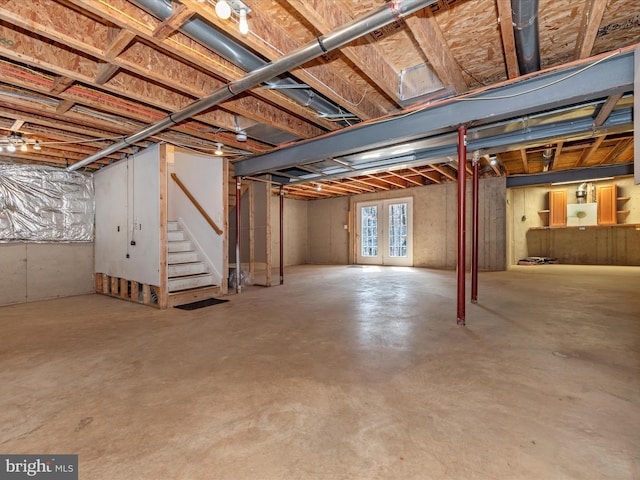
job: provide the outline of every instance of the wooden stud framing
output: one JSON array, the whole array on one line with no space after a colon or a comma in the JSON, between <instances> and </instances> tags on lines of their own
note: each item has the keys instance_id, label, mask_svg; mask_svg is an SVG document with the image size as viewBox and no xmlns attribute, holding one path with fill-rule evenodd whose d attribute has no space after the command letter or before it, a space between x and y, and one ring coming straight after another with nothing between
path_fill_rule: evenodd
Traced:
<instances>
[{"instance_id":1,"label":"wooden stud framing","mask_svg":"<svg viewBox=\"0 0 640 480\"><path fill-rule=\"evenodd\" d=\"M159 189L160 197L159 201L160 205L159 219L160 237L160 263L159 267L160 285L157 294L158 300L158 304L161 309L166 309L168 304L168 239L167 229L168 227L168 196L167 163L167 155L174 156L175 148L170 145L164 144L160 146L159 153L160 157L159 162Z\"/></svg>"}]
</instances>

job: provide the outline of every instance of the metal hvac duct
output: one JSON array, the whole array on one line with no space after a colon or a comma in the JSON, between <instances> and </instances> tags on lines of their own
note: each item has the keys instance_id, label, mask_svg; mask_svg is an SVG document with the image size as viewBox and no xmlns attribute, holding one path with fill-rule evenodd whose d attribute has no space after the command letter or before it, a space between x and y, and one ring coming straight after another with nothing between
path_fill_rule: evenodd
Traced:
<instances>
[{"instance_id":1,"label":"metal hvac duct","mask_svg":"<svg viewBox=\"0 0 640 480\"><path fill-rule=\"evenodd\" d=\"M117 151L122 148L156 134L171 126L200 113L218 104L324 54L407 15L436 2L438 0L404 0L385 4L372 12L330 32L285 55L276 61L264 65L227 84L211 94L196 101L184 108L106 148L67 168L68 171L73 171Z\"/></svg>"},{"instance_id":2,"label":"metal hvac duct","mask_svg":"<svg viewBox=\"0 0 640 480\"><path fill-rule=\"evenodd\" d=\"M264 66L267 62L201 19L193 18L184 23L180 28L182 32L211 49L227 60L248 72ZM341 115L350 116L350 113L314 93L311 89L280 90L280 93L302 105L307 106L320 114L336 116ZM172 0L133 0L139 5L153 15L164 21L172 12ZM302 85L290 78L275 78L266 83L276 86L291 86Z\"/></svg>"},{"instance_id":3,"label":"metal hvac duct","mask_svg":"<svg viewBox=\"0 0 640 480\"><path fill-rule=\"evenodd\" d=\"M517 57L520 74L522 75L540 70L539 34L538 17L538 0L511 0L513 24Z\"/></svg>"}]
</instances>

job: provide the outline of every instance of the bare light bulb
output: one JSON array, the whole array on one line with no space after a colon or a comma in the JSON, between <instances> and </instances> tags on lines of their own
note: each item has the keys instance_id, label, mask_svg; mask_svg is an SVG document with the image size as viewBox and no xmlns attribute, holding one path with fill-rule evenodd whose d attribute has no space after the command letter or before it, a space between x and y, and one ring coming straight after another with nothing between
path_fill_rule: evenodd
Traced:
<instances>
[{"instance_id":1,"label":"bare light bulb","mask_svg":"<svg viewBox=\"0 0 640 480\"><path fill-rule=\"evenodd\" d=\"M7 147L7 151L12 153L16 152L16 148L14 144L10 143Z\"/></svg>"},{"instance_id":2,"label":"bare light bulb","mask_svg":"<svg viewBox=\"0 0 640 480\"><path fill-rule=\"evenodd\" d=\"M21 148L20 146L20 150L23 152L26 152L27 151L27 147L26 143L22 143Z\"/></svg>"},{"instance_id":3,"label":"bare light bulb","mask_svg":"<svg viewBox=\"0 0 640 480\"><path fill-rule=\"evenodd\" d=\"M218 0L218 1L215 6L215 11L218 17L224 20L229 19L231 15L231 8L229 4L226 0Z\"/></svg>"},{"instance_id":4,"label":"bare light bulb","mask_svg":"<svg viewBox=\"0 0 640 480\"><path fill-rule=\"evenodd\" d=\"M39 140L36 140L34 145L34 149L39 151L40 149L41 151L41 145Z\"/></svg>"},{"instance_id":5,"label":"bare light bulb","mask_svg":"<svg viewBox=\"0 0 640 480\"><path fill-rule=\"evenodd\" d=\"M249 28L247 20L247 12L245 8L241 8L239 14L239 25L238 23L239 32L243 35L247 35L249 31Z\"/></svg>"},{"instance_id":6,"label":"bare light bulb","mask_svg":"<svg viewBox=\"0 0 640 480\"><path fill-rule=\"evenodd\" d=\"M219 143L217 143L216 146L217 147L214 153L214 154L218 156L222 156L223 154L222 148L223 144Z\"/></svg>"}]
</instances>

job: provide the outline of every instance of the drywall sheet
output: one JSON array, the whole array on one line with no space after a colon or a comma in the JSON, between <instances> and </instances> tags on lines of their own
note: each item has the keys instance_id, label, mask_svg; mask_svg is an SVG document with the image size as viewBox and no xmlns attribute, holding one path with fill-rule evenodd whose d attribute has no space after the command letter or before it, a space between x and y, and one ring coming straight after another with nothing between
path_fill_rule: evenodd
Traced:
<instances>
[{"instance_id":1,"label":"drywall sheet","mask_svg":"<svg viewBox=\"0 0 640 480\"><path fill-rule=\"evenodd\" d=\"M117 277L152 285L160 285L160 186L159 167L160 163L158 146L154 146L95 173L94 177L96 200L95 271Z\"/></svg>"}]
</instances>

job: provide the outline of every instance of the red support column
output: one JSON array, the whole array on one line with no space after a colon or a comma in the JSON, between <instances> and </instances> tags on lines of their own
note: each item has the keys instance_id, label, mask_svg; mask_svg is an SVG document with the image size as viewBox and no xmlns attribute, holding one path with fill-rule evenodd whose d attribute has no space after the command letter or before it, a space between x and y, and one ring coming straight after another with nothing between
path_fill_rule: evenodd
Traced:
<instances>
[{"instance_id":1,"label":"red support column","mask_svg":"<svg viewBox=\"0 0 640 480\"><path fill-rule=\"evenodd\" d=\"M241 177L236 177L236 273L236 292L241 294L241 261L240 257L241 235L241 196L242 192Z\"/></svg>"},{"instance_id":2,"label":"red support column","mask_svg":"<svg viewBox=\"0 0 640 480\"><path fill-rule=\"evenodd\" d=\"M279 200L280 214L279 221L280 243L279 241L280 249L280 257L279 261L280 271L280 285L283 285L284 281L284 249L283 245L284 235L284 221L283 217L284 207L284 191L283 186L280 186L279 193Z\"/></svg>"},{"instance_id":3,"label":"red support column","mask_svg":"<svg viewBox=\"0 0 640 480\"><path fill-rule=\"evenodd\" d=\"M478 278L478 246L479 236L478 232L479 228L479 164L480 164L478 152L474 152L473 163L472 206L472 223L472 246L471 285L471 302L475 304L477 303Z\"/></svg>"},{"instance_id":4,"label":"red support column","mask_svg":"<svg viewBox=\"0 0 640 480\"><path fill-rule=\"evenodd\" d=\"M458 165L457 188L458 212L457 273L457 324L461 326L465 326L465 281L466 217L466 126L461 125L458 130Z\"/></svg>"}]
</instances>

